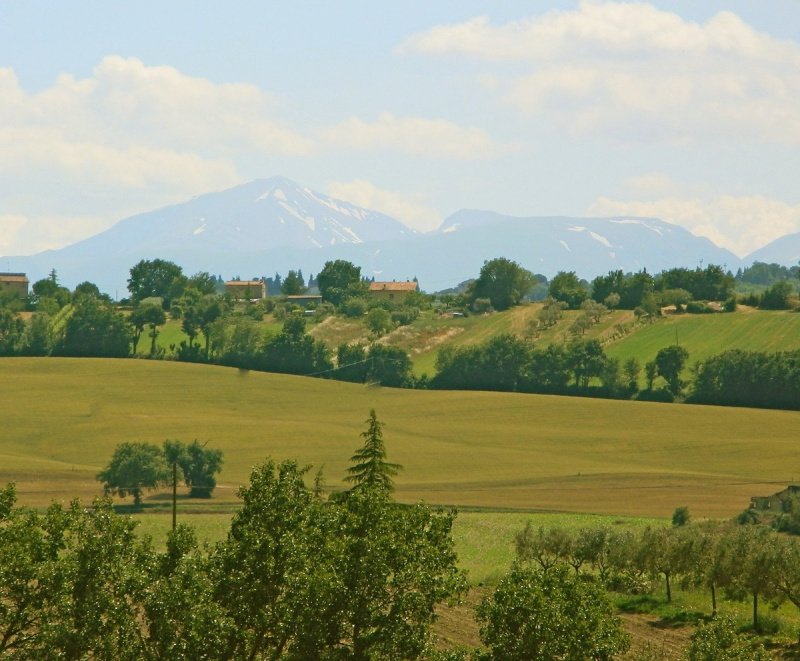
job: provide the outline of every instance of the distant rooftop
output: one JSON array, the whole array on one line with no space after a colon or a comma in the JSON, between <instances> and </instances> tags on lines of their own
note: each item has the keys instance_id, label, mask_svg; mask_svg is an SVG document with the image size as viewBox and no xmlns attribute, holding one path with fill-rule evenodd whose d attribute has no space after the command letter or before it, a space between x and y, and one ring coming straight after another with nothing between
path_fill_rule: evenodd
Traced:
<instances>
[{"instance_id":1,"label":"distant rooftop","mask_svg":"<svg viewBox=\"0 0 800 661\"><path fill-rule=\"evenodd\" d=\"M378 291L410 292L416 291L418 287L417 283L412 281L400 282L393 281L389 282L377 282L377 281L370 284L369 291L373 292Z\"/></svg>"}]
</instances>

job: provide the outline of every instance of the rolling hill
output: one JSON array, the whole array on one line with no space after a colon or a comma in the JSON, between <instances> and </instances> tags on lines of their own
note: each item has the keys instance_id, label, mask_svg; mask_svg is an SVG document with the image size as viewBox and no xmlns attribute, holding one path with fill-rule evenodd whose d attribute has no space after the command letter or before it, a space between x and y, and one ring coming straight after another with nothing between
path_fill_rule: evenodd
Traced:
<instances>
[{"instance_id":1,"label":"rolling hill","mask_svg":"<svg viewBox=\"0 0 800 661\"><path fill-rule=\"evenodd\" d=\"M374 388L328 381L166 361L7 358L0 361L0 410L5 424L0 444L0 481L16 480L23 502L43 506L52 499L88 498L100 491L94 475L106 464L118 442L133 441L160 443L169 438L208 441L225 452L225 465L211 507L234 503L236 487L246 481L251 467L266 457L288 458L324 467L328 484L338 489L349 457L357 446L369 408L375 408L385 427L389 458L405 466L397 481L397 499L477 507L666 516L678 505L687 505L698 516L729 516L743 509L751 495L771 493L795 478L787 458L793 456L800 413L614 401L499 393L414 391ZM155 493L152 503L167 497Z\"/></svg>"}]
</instances>

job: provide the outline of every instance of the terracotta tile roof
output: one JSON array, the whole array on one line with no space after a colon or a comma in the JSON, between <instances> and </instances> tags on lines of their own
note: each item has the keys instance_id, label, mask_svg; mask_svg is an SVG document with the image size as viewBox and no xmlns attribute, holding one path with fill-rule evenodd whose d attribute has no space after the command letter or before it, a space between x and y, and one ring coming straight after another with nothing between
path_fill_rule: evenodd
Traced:
<instances>
[{"instance_id":1,"label":"terracotta tile roof","mask_svg":"<svg viewBox=\"0 0 800 661\"><path fill-rule=\"evenodd\" d=\"M370 284L369 291L372 292L382 291L401 292L409 292L416 291L418 287L416 282L397 282L394 281L390 282L374 282Z\"/></svg>"}]
</instances>

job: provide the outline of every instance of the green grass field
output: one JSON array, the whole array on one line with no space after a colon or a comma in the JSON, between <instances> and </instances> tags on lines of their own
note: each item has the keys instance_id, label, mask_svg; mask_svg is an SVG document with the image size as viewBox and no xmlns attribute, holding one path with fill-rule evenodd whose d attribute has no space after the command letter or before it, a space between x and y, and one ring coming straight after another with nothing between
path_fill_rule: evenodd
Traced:
<instances>
[{"instance_id":1,"label":"green grass field","mask_svg":"<svg viewBox=\"0 0 800 661\"><path fill-rule=\"evenodd\" d=\"M652 324L640 326L636 331L607 346L606 350L609 355L623 361L633 356L643 364L653 359L659 349L678 342L688 350L690 365L728 349L771 352L800 349L800 314L786 311L760 311L745 309L731 314L681 315L670 315Z\"/></svg>"},{"instance_id":2,"label":"green grass field","mask_svg":"<svg viewBox=\"0 0 800 661\"><path fill-rule=\"evenodd\" d=\"M94 475L107 463L116 445L124 441L146 441L160 444L166 439L208 441L225 452L225 463L213 500L190 504L194 509L224 508L236 502L236 488L247 481L251 467L269 456L323 467L329 487L339 489L349 458L358 445L370 407L384 423L389 458L405 466L397 481L398 500L500 510L577 512L668 517L677 505L687 505L695 516L728 517L747 507L750 496L773 493L795 479L800 470L794 463L800 413L498 393L399 390L169 361L32 358L0 359L0 481L17 481L22 502L42 506L54 499L89 498L100 492ZM148 495L146 504L165 507L164 493Z\"/></svg>"}]
</instances>

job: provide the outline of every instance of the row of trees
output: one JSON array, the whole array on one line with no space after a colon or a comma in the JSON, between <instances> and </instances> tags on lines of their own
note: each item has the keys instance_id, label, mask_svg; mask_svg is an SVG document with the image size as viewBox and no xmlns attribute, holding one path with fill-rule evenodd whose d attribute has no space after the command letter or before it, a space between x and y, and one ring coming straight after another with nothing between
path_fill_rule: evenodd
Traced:
<instances>
[{"instance_id":1,"label":"row of trees","mask_svg":"<svg viewBox=\"0 0 800 661\"><path fill-rule=\"evenodd\" d=\"M566 344L553 344L541 348L509 334L503 334L477 345L444 348L437 354L436 375L430 382L430 387L445 389L469 389L564 394L575 393L614 397L630 397L639 391L638 381L642 368L637 360L629 359L622 364L607 355L598 340L576 340ZM648 387L642 398L654 398L654 380L661 376L667 385L661 396L671 399L681 394L685 385L680 378L689 353L682 347L676 345L660 350L653 361L644 366Z\"/></svg>"},{"instance_id":2,"label":"row of trees","mask_svg":"<svg viewBox=\"0 0 800 661\"><path fill-rule=\"evenodd\" d=\"M148 489L154 489L173 481L182 481L190 490L189 496L195 498L209 498L216 485L216 474L220 472L223 464L223 454L221 450L210 448L196 440L189 444L176 440L166 440L161 448L153 444L142 442L128 442L118 445L107 467L96 476L102 482L105 494L116 494L122 497L133 496L135 506L140 506L143 492Z\"/></svg>"},{"instance_id":3,"label":"row of trees","mask_svg":"<svg viewBox=\"0 0 800 661\"><path fill-rule=\"evenodd\" d=\"M750 600L752 604L752 626L755 631L761 631L759 606L765 601L775 604L787 601L800 608L800 539L777 533L766 526L708 523L668 527L648 527L641 531L614 531L608 528L586 528L574 531L558 528L534 528L529 524L515 538L518 561L546 571L560 564L570 567L577 574L587 572L598 579L608 588L623 592L643 593L652 591L655 582L661 581L668 602L676 588L708 590L710 615L716 616L720 597L738 601Z\"/></svg>"}]
</instances>

